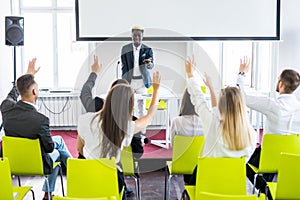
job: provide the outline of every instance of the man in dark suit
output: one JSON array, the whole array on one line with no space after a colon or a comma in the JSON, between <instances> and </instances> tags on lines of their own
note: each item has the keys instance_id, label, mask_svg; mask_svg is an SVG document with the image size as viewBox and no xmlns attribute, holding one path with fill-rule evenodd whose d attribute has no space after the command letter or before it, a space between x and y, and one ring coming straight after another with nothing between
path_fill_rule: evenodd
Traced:
<instances>
[{"instance_id":1,"label":"man in dark suit","mask_svg":"<svg viewBox=\"0 0 300 200\"><path fill-rule=\"evenodd\" d=\"M151 76L149 70L154 67L153 60L153 52L151 48L142 43L143 36L144 30L138 26L134 26L132 29L132 42L122 47L121 53L122 73L122 78L127 80L134 88L137 94L147 94L147 90L152 84ZM135 102L138 112L136 115L138 118L144 115L145 106L144 105L144 100L140 100L137 102Z\"/></svg>"},{"instance_id":2,"label":"man in dark suit","mask_svg":"<svg viewBox=\"0 0 300 200\"><path fill-rule=\"evenodd\" d=\"M29 62L28 69L26 74L18 78L17 83L17 89L15 84L7 97L1 104L1 110L3 121L3 126L5 131L5 135L9 136L33 139L39 138L41 146L44 168L44 173L49 175L48 177L50 189L51 190L47 191L46 183L44 183L43 190L45 193L44 200L48 198L48 192L52 196L51 194L54 190L56 179L58 172L58 168L53 169L53 162L60 161L66 165L67 159L71 156L63 140L60 136L51 136L48 117L38 112L34 104L38 97L39 92L37 84L34 79L34 75L38 72L39 68L35 69L36 58L34 58ZM20 93L21 99L22 100L16 101Z\"/></svg>"}]
</instances>

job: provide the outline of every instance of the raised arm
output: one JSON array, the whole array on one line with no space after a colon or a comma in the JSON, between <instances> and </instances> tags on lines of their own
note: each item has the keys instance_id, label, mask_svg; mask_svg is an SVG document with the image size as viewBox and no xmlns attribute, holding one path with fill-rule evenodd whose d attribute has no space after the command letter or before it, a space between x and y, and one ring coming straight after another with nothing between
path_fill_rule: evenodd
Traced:
<instances>
[{"instance_id":1,"label":"raised arm","mask_svg":"<svg viewBox=\"0 0 300 200\"><path fill-rule=\"evenodd\" d=\"M87 112L95 112L95 99L93 99L92 90L95 84L95 81L99 72L100 72L102 68L102 64L99 64L98 60L98 56L94 55L94 62L91 67L91 72L89 76L87 81L84 84L81 91L80 96L81 101L83 105Z\"/></svg>"},{"instance_id":2,"label":"raised arm","mask_svg":"<svg viewBox=\"0 0 300 200\"><path fill-rule=\"evenodd\" d=\"M214 91L213 88L211 80L211 79L205 72L205 79L203 80L205 84L209 89L211 98L211 105L212 107L216 107L217 105L216 96Z\"/></svg>"},{"instance_id":3,"label":"raised arm","mask_svg":"<svg viewBox=\"0 0 300 200\"><path fill-rule=\"evenodd\" d=\"M136 133L140 131L141 131L149 125L152 120L155 112L157 108L158 102L158 92L160 85L160 78L161 80L160 74L157 70L153 75L153 82L152 84L153 88L153 92L151 101L147 114L142 117L141 117L135 121L135 128L134 132Z\"/></svg>"},{"instance_id":4,"label":"raised arm","mask_svg":"<svg viewBox=\"0 0 300 200\"><path fill-rule=\"evenodd\" d=\"M206 101L205 97L200 88L200 84L199 83L193 75L195 65L193 57L192 59L187 59L185 63L185 67L187 76L188 78L187 82L188 82L187 88L190 95L192 104L195 106L195 110L201 119L203 124L204 133L208 133L212 119L214 115L214 114L209 108ZM211 89L213 88L210 85Z\"/></svg>"}]
</instances>

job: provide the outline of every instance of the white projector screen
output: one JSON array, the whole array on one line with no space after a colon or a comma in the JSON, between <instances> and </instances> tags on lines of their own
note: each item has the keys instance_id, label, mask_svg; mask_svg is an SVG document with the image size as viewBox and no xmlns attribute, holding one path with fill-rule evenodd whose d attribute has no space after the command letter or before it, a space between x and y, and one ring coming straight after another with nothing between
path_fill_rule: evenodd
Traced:
<instances>
[{"instance_id":1,"label":"white projector screen","mask_svg":"<svg viewBox=\"0 0 300 200\"><path fill-rule=\"evenodd\" d=\"M145 36L144 40L187 40L191 39L196 40L280 40L280 0L153 0L149 1L133 0L75 0L76 24L76 40L83 41L124 40L130 40L130 34L128 34L132 26L142 26L145 30Z\"/></svg>"}]
</instances>

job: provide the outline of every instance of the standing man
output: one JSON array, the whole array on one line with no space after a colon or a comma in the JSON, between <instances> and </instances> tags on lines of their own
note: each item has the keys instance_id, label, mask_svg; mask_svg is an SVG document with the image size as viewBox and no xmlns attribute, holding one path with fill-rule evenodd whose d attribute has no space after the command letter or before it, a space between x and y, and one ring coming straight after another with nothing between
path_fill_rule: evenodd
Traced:
<instances>
[{"instance_id":1,"label":"standing man","mask_svg":"<svg viewBox=\"0 0 300 200\"><path fill-rule=\"evenodd\" d=\"M8 136L35 139L39 139L41 146L43 160L44 172L46 174L50 174L48 177L50 190L47 190L46 183L44 183L43 190L45 193L43 200L48 200L48 196L52 197L52 193L54 190L56 179L58 172L58 167L53 169L53 162L60 161L66 166L67 159L72 156L71 155L61 136L51 136L49 125L49 118L38 112L34 104L38 97L39 92L38 85L34 79L34 75L38 72L39 68L35 70L36 57L29 62L27 73L17 79L16 86L14 85L7 97L1 104L1 110L3 121L3 126L5 131L5 135ZM19 93L21 97L21 100L17 101Z\"/></svg>"},{"instance_id":2,"label":"standing man","mask_svg":"<svg viewBox=\"0 0 300 200\"><path fill-rule=\"evenodd\" d=\"M151 48L143 44L142 43L143 35L144 31L142 27L138 26L134 26L131 31L132 33L132 43L126 45L122 47L121 53L122 73L122 78L127 80L135 90L136 94L147 94L147 90L152 84L151 76L149 70L154 67L153 60L153 52ZM143 98L138 100L139 101L135 101L135 106L137 110L136 116L139 118L144 115L145 105Z\"/></svg>"}]
</instances>

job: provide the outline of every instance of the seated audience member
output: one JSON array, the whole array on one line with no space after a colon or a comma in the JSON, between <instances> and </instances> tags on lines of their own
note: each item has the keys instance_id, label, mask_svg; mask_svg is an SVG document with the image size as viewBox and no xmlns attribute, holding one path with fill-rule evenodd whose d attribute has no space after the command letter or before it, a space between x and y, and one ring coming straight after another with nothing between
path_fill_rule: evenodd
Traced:
<instances>
[{"instance_id":1,"label":"seated audience member","mask_svg":"<svg viewBox=\"0 0 300 200\"><path fill-rule=\"evenodd\" d=\"M181 108L180 106L179 116L173 118L171 125L171 140L173 144L174 134L180 135L187 136L192 136L203 135L203 131L201 118L198 115L195 111L195 108L190 99L190 95L187 90L188 89L185 89L181 102ZM188 183L191 177L190 175L184 175L184 183Z\"/></svg>"},{"instance_id":2,"label":"seated audience member","mask_svg":"<svg viewBox=\"0 0 300 200\"><path fill-rule=\"evenodd\" d=\"M264 133L279 134L299 134L300 128L300 102L297 98L293 93L298 87L300 83L300 77L299 73L291 69L287 69L283 70L278 79L276 87L276 91L278 94L276 98L272 98L268 96L260 96L247 94L244 90L244 85L246 73L249 71L250 59L245 57L240 60L240 64L238 77L237 84L240 88L244 95L246 103L248 107L265 115ZM258 176L256 185L259 190L264 193L266 185L266 181L272 181L275 174L264 174L263 177ZM260 157L261 147L259 146L255 151L248 162L258 168ZM255 172L247 165L247 177L253 184Z\"/></svg>"},{"instance_id":3,"label":"seated audience member","mask_svg":"<svg viewBox=\"0 0 300 200\"><path fill-rule=\"evenodd\" d=\"M87 159L108 158L115 157L118 168L118 174L119 190L121 191L124 185L124 179L121 166L119 164L121 151L124 146L129 146L134 134L139 132L145 128L150 123L157 108L158 102L158 91L160 84L160 74L156 71L153 75L153 94L149 109L146 115L132 122L133 105L134 101L134 90L129 84L118 84L111 88L108 93L102 109L96 113L86 113L79 118L78 127L78 143L82 148L83 156ZM123 195L125 199L127 197Z\"/></svg>"},{"instance_id":4,"label":"seated audience member","mask_svg":"<svg viewBox=\"0 0 300 200\"><path fill-rule=\"evenodd\" d=\"M36 57L29 62L27 73L17 79L17 89L14 85L6 99L1 103L1 110L3 121L3 125L6 136L20 137L24 138L35 139L39 138L41 144L41 148L44 166L44 170L45 174L50 174L48 177L50 188L49 192L44 182L43 190L45 193L43 200L48 199L48 192L52 193L54 190L56 179L59 170L57 166L54 170L53 167L53 162L58 161L62 162L66 166L67 159L71 157L68 149L63 140L60 136L51 136L49 125L49 119L45 116L37 111L34 104L38 97L39 92L37 84L34 79L34 75L38 72L39 68L35 70ZM22 100L16 101L20 93L21 99Z\"/></svg>"},{"instance_id":5,"label":"seated audience member","mask_svg":"<svg viewBox=\"0 0 300 200\"><path fill-rule=\"evenodd\" d=\"M200 88L200 84L193 75L194 61L190 59L186 61L186 71L188 78L188 91L191 97L191 101L195 107L195 111L199 116L201 118L204 132L206 139L202 157L230 157L237 158L245 156L247 162L254 150L256 145L256 133L250 124L243 97L239 89L235 87L227 87L220 92L218 101L217 103L216 98L210 78L206 74L204 81L210 92L212 109L209 109L204 96ZM196 170L195 170L189 184L195 185L196 177Z\"/></svg>"},{"instance_id":6,"label":"seated audience member","mask_svg":"<svg viewBox=\"0 0 300 200\"><path fill-rule=\"evenodd\" d=\"M80 98L83 105L87 112L97 112L101 110L103 106L105 100L97 96L93 99L92 90L95 84L95 81L97 78L98 73L100 72L102 68L102 64L98 64L98 56L94 55L94 62L92 66L91 67L92 72L90 74L87 81L84 84L81 91ZM131 144L134 158L139 159L142 155L144 151L143 146L143 142L141 138L141 131L140 133L133 136ZM129 85L128 81L124 79L117 79L112 83L111 87L115 86L117 84L127 84ZM81 151L80 153L79 151L79 158L84 158ZM133 121L137 119L137 118L133 116ZM81 150L81 147L77 148Z\"/></svg>"}]
</instances>

